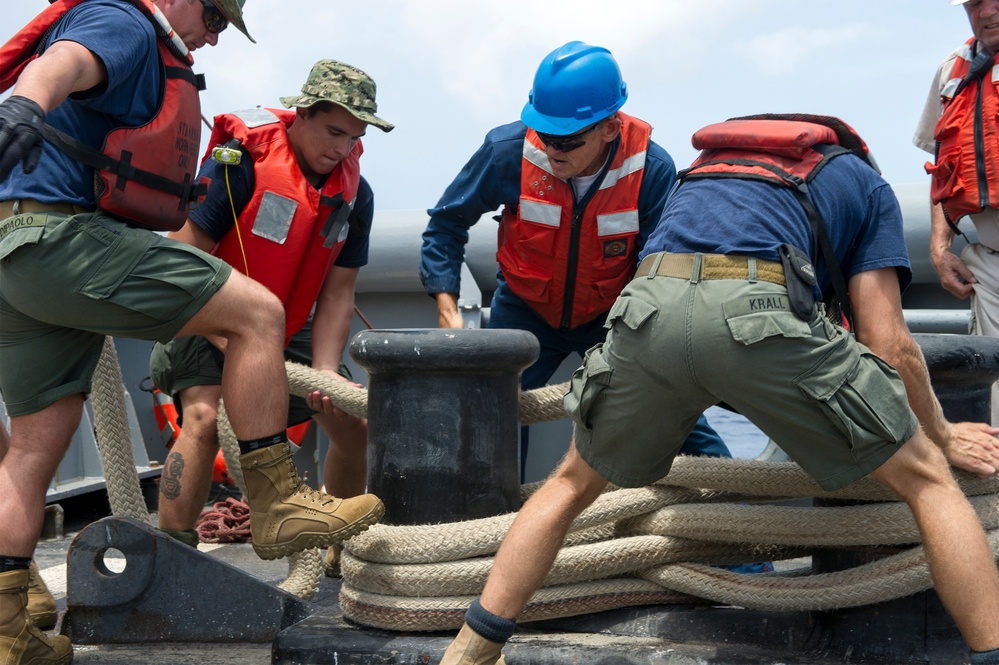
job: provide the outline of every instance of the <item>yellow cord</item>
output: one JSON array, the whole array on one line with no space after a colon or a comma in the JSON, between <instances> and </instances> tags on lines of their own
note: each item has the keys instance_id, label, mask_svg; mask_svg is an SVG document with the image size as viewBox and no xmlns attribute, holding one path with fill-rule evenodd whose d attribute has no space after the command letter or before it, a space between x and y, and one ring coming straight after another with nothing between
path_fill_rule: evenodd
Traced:
<instances>
[{"instance_id":1,"label":"yellow cord","mask_svg":"<svg viewBox=\"0 0 999 665\"><path fill-rule=\"evenodd\" d=\"M244 263L245 275L250 276L247 258L240 229L237 215L234 206L233 197L229 180L229 165L224 166L226 185L231 209L234 221L234 226L239 244Z\"/></svg>"}]
</instances>

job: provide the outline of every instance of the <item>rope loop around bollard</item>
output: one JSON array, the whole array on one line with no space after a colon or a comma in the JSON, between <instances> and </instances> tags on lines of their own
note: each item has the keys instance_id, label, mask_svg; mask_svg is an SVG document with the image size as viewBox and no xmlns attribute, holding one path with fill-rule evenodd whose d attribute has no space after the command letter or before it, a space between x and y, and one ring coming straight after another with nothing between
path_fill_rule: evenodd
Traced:
<instances>
[{"instance_id":1,"label":"rope loop around bollard","mask_svg":"<svg viewBox=\"0 0 999 665\"><path fill-rule=\"evenodd\" d=\"M611 488L577 520L545 586L535 595L522 618L526 621L569 616L622 607L669 602L711 602L750 608L788 611L823 610L864 605L909 595L932 586L923 551L906 506L880 484L867 478L837 492L824 492L796 464L729 459L678 457L668 477L638 491ZM493 555L514 516L510 515L443 525L391 527L380 524L347 542L342 559L344 578L340 601L345 618L382 629L416 631L450 630L460 627L464 610L481 589ZM853 569L818 575L743 575L706 565L795 558L829 544L883 544L886 537L900 552ZM354 416L367 417L366 391L290 361L287 368L291 393L302 397L315 390L329 396L335 405ZM992 550L999 548L999 480L955 472L987 530ZM567 417L561 403L568 383L521 393L520 421L532 424ZM804 496L878 502L870 505L820 508L799 508L771 505ZM317 555L308 553L299 558L305 572L291 571L301 595L318 586ZM759 524L767 524L774 535L761 536ZM860 528L874 522L875 530Z\"/></svg>"}]
</instances>

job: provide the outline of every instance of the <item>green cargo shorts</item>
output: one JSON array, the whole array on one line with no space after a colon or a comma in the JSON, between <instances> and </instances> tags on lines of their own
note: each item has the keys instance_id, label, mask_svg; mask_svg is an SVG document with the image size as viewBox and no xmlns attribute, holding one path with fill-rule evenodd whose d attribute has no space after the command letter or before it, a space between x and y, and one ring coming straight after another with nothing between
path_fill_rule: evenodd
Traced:
<instances>
[{"instance_id":1,"label":"green cargo shorts","mask_svg":"<svg viewBox=\"0 0 999 665\"><path fill-rule=\"evenodd\" d=\"M835 490L854 482L879 467L917 431L918 423L908 405L903 384L896 371L845 331L819 315L809 322L800 321L789 308L786 288L775 284L732 279L700 280L649 275L630 282L608 314L606 342L591 349L574 375L564 402L574 421L575 443L581 455L605 480L628 487L648 485L666 475L683 441L704 409L722 401L737 409L777 443L826 490Z\"/></svg>"},{"instance_id":2,"label":"green cargo shorts","mask_svg":"<svg viewBox=\"0 0 999 665\"><path fill-rule=\"evenodd\" d=\"M204 338L199 336L176 338L166 344L155 344L150 357L150 375L154 385L173 398L178 411L178 415L182 420L182 404L178 394L184 389L196 386L221 385L224 355ZM285 359L308 366L312 365L312 321L311 317L303 328L292 336L285 350ZM288 428L310 419L316 412L309 407L305 399L291 394L289 402ZM353 377L346 365L341 362L338 373L352 382Z\"/></svg>"},{"instance_id":3,"label":"green cargo shorts","mask_svg":"<svg viewBox=\"0 0 999 665\"><path fill-rule=\"evenodd\" d=\"M169 341L225 283L232 269L224 262L183 243L173 241L151 231L134 228L100 212L80 214L30 213L0 221L0 229L17 228L0 237L0 388L9 413L14 416L37 412L68 395L90 392L92 378L106 335L152 340ZM10 223L31 217L30 224Z\"/></svg>"}]
</instances>

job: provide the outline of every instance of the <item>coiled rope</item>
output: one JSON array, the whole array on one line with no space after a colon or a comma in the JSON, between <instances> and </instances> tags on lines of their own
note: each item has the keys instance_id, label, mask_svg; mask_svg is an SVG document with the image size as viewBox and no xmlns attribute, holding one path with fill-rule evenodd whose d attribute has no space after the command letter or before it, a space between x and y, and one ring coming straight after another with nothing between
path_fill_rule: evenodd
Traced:
<instances>
[{"instance_id":1,"label":"coiled rope","mask_svg":"<svg viewBox=\"0 0 999 665\"><path fill-rule=\"evenodd\" d=\"M791 611L824 610L870 604L910 595L933 586L911 511L889 490L869 477L833 493L823 490L795 464L731 459L678 457L668 477L645 489L610 488L575 521L566 543L544 583L519 619L526 621L563 617L629 606L678 602L709 602L765 610ZM515 514L457 523L419 526L376 526L347 542L341 561L344 579L339 602L345 617L359 623L383 629L413 631L453 630L461 625L465 609L481 590L495 554ZM905 548L895 554L846 570L816 575L794 572L745 575L708 565L798 558L823 547L868 547L877 545ZM359 417L367 417L366 391L296 363L286 363L291 393L302 396L317 389L345 411ZM994 551L999 549L999 480L955 473L982 522ZM520 421L529 424L566 417L561 402L566 383L521 394ZM300 556L309 561L292 566L295 584L307 589L319 578L320 560L315 551ZM230 428L219 428L228 467L242 488L236 443ZM877 503L831 507L802 507L771 504L813 497ZM538 485L523 487L529 495Z\"/></svg>"}]
</instances>

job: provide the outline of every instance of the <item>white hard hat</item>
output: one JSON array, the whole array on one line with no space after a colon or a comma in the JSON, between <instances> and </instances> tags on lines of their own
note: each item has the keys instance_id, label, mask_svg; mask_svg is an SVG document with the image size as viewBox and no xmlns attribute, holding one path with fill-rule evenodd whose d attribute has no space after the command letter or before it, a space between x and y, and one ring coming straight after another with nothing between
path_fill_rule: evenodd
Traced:
<instances>
[{"instance_id":1,"label":"white hard hat","mask_svg":"<svg viewBox=\"0 0 999 665\"><path fill-rule=\"evenodd\" d=\"M954 5L960 5L964 4L969 0L951 0L951 4Z\"/></svg>"}]
</instances>

